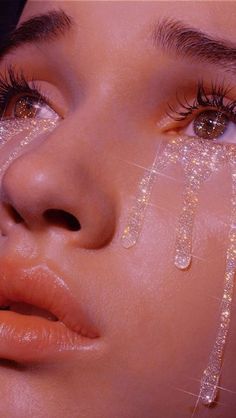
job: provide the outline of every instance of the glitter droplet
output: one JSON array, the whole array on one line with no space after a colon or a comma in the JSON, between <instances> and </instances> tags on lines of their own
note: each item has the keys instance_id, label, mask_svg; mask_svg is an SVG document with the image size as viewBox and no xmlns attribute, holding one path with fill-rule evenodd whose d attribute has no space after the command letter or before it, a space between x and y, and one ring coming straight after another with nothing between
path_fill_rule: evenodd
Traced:
<instances>
[{"instance_id":1,"label":"glitter droplet","mask_svg":"<svg viewBox=\"0 0 236 418\"><path fill-rule=\"evenodd\" d=\"M211 352L208 365L203 374L201 381L200 392L199 396L205 406L209 406L215 402L219 389L219 382L220 378L225 345L230 325L230 318L231 314L233 297L236 266L236 234L234 226L236 222L236 163L232 164L232 188L231 211L231 225L229 233L229 244L226 256L226 265L224 285L223 295L220 314L220 323L215 343Z\"/></svg>"},{"instance_id":2,"label":"glitter droplet","mask_svg":"<svg viewBox=\"0 0 236 418\"><path fill-rule=\"evenodd\" d=\"M153 166L149 172L148 176L145 172L143 182L149 186L145 189L145 204L140 207L136 205L131 213L126 231L133 246L136 243L141 230L141 226L144 218L144 212L150 198L152 189L156 178L156 172L166 167L170 163L181 163L184 173L184 179L183 206L180 215L177 230L175 256L175 266L181 269L186 269L191 263L193 225L198 204L199 196L199 192L203 184L210 176L214 172L220 169L226 162L231 164L232 183L231 214L231 225L229 233L229 243L227 251L224 288L221 306L220 321L218 332L206 369L204 370L201 382L199 398L205 406L210 406L215 402L219 389L219 383L225 346L230 324L233 297L236 266L236 149L235 145L218 143L214 141L186 137L184 138L172 139L168 141L162 154L154 160L158 162L158 169ZM140 192L142 185L142 180L139 187L138 202L140 196ZM127 238L124 232L123 239ZM134 211L135 216L131 215Z\"/></svg>"},{"instance_id":3,"label":"glitter droplet","mask_svg":"<svg viewBox=\"0 0 236 418\"><path fill-rule=\"evenodd\" d=\"M122 244L125 248L129 248L136 244L140 235L147 207L149 203L154 185L159 173L172 163L180 163L183 167L185 178L185 186L183 196L183 205L178 224L176 242L175 265L181 269L185 269L191 264L192 242L193 222L198 203L198 196L202 183L211 175L213 171L218 170L220 165L225 162L225 146L221 144L210 141L195 138L186 137L182 138L171 138L165 145L163 152L157 152L152 166L149 170L145 170L144 175L139 184L137 197L128 217L128 221L122 236Z\"/></svg>"},{"instance_id":4,"label":"glitter droplet","mask_svg":"<svg viewBox=\"0 0 236 418\"><path fill-rule=\"evenodd\" d=\"M191 263L192 253L192 240L194 220L198 205L200 188L203 184L215 170L218 170L220 165L225 162L225 146L210 141L193 138L179 138L169 142L164 152L169 155L169 160L173 161L172 155L175 154L175 161L182 165L184 173L184 181L183 204L178 223L176 237L176 241L175 258L174 262L176 267L183 270L189 267Z\"/></svg>"}]
</instances>

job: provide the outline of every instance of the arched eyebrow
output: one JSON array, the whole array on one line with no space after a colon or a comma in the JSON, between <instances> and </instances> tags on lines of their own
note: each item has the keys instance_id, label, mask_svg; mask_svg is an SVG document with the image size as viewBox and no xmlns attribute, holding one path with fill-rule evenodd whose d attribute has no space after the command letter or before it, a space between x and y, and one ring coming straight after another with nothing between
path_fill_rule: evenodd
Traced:
<instances>
[{"instance_id":1,"label":"arched eyebrow","mask_svg":"<svg viewBox=\"0 0 236 418\"><path fill-rule=\"evenodd\" d=\"M160 21L152 26L151 36L154 46L163 50L167 53L181 58L190 59L199 62L216 65L226 72L231 72L235 77L236 73L236 46L229 41L214 38L199 30L186 25L183 22L167 18Z\"/></svg>"},{"instance_id":2,"label":"arched eyebrow","mask_svg":"<svg viewBox=\"0 0 236 418\"><path fill-rule=\"evenodd\" d=\"M0 60L7 54L13 51L19 47L28 44L36 43L53 40L69 31L73 24L73 19L66 14L63 10L59 9L60 10L52 10L45 14L37 15L29 19L24 22L16 29L12 32L1 42L0 49Z\"/></svg>"}]
</instances>

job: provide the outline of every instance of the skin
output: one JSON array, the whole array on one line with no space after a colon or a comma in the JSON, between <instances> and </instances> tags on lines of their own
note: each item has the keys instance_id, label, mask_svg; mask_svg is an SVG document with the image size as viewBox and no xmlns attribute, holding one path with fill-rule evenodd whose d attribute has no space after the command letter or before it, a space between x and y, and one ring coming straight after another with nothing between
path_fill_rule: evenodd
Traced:
<instances>
[{"instance_id":1,"label":"skin","mask_svg":"<svg viewBox=\"0 0 236 418\"><path fill-rule=\"evenodd\" d=\"M4 173L2 184L5 198L23 218L18 224L12 214L1 209L1 227L8 230L1 256L11 256L13 260L33 258L39 263L45 260L63 274L79 300L83 302L96 322L100 336L105 342L106 350L96 360L80 362L73 353L66 363L40 364L19 369L2 365L0 375L1 397L0 416L11 418L55 418L190 418L199 392L199 383L216 335L219 306L222 294L229 216L230 180L228 167L213 175L202 188L194 226L193 252L197 257L186 272L178 271L173 264L177 218L182 206L183 174L179 166L172 166L165 172L174 179L161 177L155 185L139 242L132 249L126 250L121 245L121 238L143 169L136 166L151 167L158 144L162 138L184 132L189 122L180 127L170 119L160 124L165 116L167 102L175 104L176 91L184 91L193 99L193 87L200 77L211 83L211 76L223 77L223 70L175 58L154 49L148 42L147 28L153 20L164 16L183 20L190 25L231 41L236 35L236 5L232 2L203 3L191 2L111 2L29 1L23 13L20 23L33 16L59 7L75 19L76 24L71 33L52 42L37 46L26 46L7 56L0 67L1 72L6 63L13 63L33 75L55 105L54 110L65 119L44 141L34 142L29 151L17 158ZM233 307L232 323L223 368L221 386L236 391L236 353L235 311ZM221 390L218 407L207 409L200 404L195 417L235 418L236 396L230 392ZM43 213L52 207L72 213L81 223L82 229L76 233L43 218ZM232 83L233 79L226 73L225 78Z\"/></svg>"}]
</instances>

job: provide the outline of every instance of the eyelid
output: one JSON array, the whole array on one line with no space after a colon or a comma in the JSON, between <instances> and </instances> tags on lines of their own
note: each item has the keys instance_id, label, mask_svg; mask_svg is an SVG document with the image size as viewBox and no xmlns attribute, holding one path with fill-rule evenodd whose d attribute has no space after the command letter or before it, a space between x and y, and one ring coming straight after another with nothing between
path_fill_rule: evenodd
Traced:
<instances>
[{"instance_id":1,"label":"eyelid","mask_svg":"<svg viewBox=\"0 0 236 418\"><path fill-rule=\"evenodd\" d=\"M63 95L55 85L46 81L40 80L33 80L35 81L30 81L28 82L30 87L35 88L37 89L39 93L42 98L46 103L49 106L58 114L60 118L64 119L65 118L67 113L68 113L68 106L66 101Z\"/></svg>"},{"instance_id":2,"label":"eyelid","mask_svg":"<svg viewBox=\"0 0 236 418\"><path fill-rule=\"evenodd\" d=\"M233 88L228 84L223 81L219 82L220 81L211 82L210 86L205 84L201 79L197 84L195 88L194 98L189 99L185 94L181 97L176 92L176 99L177 105L176 107L167 102L167 104L173 114L179 114L180 118L192 113L202 108L204 109L209 108L215 108L221 110L228 111L228 110L232 111L236 105L235 99L232 100L231 97ZM177 107L178 106L180 108L181 112L176 110Z\"/></svg>"},{"instance_id":3,"label":"eyelid","mask_svg":"<svg viewBox=\"0 0 236 418\"><path fill-rule=\"evenodd\" d=\"M232 86L231 86L223 81L212 81L207 87L201 79L195 86L194 93L191 87L191 96L186 94L182 93L180 98L179 90L175 92L175 99L167 102L165 110L156 125L162 132L162 133L171 132L175 130L180 130L193 120L198 114L205 110L210 109L221 110L231 117L231 121L235 116L235 124L236 122L236 93ZM198 101L201 101L201 94L199 97L199 88L201 91L203 101L207 102L207 98L211 104L207 105L199 104ZM234 99L232 94L234 90Z\"/></svg>"},{"instance_id":4,"label":"eyelid","mask_svg":"<svg viewBox=\"0 0 236 418\"><path fill-rule=\"evenodd\" d=\"M5 110L8 109L9 105L14 103L16 99L27 95L39 100L42 104L44 103L48 106L57 114L59 118L64 118L67 111L67 104L62 93L57 85L43 78L48 76L44 72L42 80L37 70L33 74L28 67L27 70L12 63L13 64L8 64L0 70L0 115L4 117Z\"/></svg>"}]
</instances>

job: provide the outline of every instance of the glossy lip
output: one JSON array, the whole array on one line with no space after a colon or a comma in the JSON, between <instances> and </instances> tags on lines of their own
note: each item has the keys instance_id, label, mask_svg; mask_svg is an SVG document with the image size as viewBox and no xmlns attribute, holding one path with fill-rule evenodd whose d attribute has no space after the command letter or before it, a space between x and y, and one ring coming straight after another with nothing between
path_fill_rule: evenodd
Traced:
<instances>
[{"instance_id":1,"label":"glossy lip","mask_svg":"<svg viewBox=\"0 0 236 418\"><path fill-rule=\"evenodd\" d=\"M22 362L56 361L61 360L66 357L68 353L90 353L99 351L100 347L98 332L91 320L89 320L73 295L72 291L63 279L45 265L40 265L29 268L20 268L16 266L14 262L9 263L1 263L0 272L0 306L15 306L20 302L32 305L43 310L49 311L52 317L56 316L58 320L51 320L41 316L34 315L27 315L9 310L5 311L0 311L0 358Z\"/></svg>"}]
</instances>

